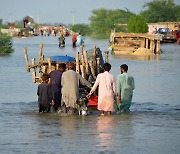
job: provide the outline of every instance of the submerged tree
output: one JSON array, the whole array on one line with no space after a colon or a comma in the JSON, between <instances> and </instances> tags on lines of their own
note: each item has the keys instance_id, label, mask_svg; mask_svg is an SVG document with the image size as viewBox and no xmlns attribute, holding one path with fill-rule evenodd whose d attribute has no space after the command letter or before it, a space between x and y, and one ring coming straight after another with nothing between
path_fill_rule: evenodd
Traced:
<instances>
[{"instance_id":1,"label":"submerged tree","mask_svg":"<svg viewBox=\"0 0 180 154\"><path fill-rule=\"evenodd\" d=\"M133 15L128 22L127 27L127 31L131 33L144 33L148 32L148 26L145 20L142 16L138 15Z\"/></svg>"},{"instance_id":2,"label":"submerged tree","mask_svg":"<svg viewBox=\"0 0 180 154\"><path fill-rule=\"evenodd\" d=\"M12 47L12 38L9 36L8 35L0 34L0 55L6 55L12 53L14 51Z\"/></svg>"},{"instance_id":3,"label":"submerged tree","mask_svg":"<svg viewBox=\"0 0 180 154\"><path fill-rule=\"evenodd\" d=\"M109 37L110 34L112 29L116 29L117 28L117 24L122 24L127 23L128 20L132 14L134 14L127 10L125 10L127 11L118 9L116 10L98 9L96 9L92 11L92 16L89 18L90 22L90 27L92 30L92 35L101 38L105 38Z\"/></svg>"},{"instance_id":4,"label":"submerged tree","mask_svg":"<svg viewBox=\"0 0 180 154\"><path fill-rule=\"evenodd\" d=\"M159 22L174 21L178 21L180 17L180 10L179 12L180 7L179 5L175 5L174 0L153 0L153 1L145 3L144 8L144 12L143 10L140 14L148 21L146 22Z\"/></svg>"}]
</instances>

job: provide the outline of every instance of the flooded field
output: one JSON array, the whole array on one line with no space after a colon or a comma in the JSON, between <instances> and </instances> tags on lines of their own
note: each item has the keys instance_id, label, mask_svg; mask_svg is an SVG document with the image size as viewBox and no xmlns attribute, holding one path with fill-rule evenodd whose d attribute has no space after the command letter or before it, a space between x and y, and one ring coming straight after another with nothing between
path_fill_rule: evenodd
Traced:
<instances>
[{"instance_id":1,"label":"flooded field","mask_svg":"<svg viewBox=\"0 0 180 154\"><path fill-rule=\"evenodd\" d=\"M180 66L180 46L173 44L161 44L162 55L148 57L140 56L115 56L109 55L112 66L111 73L116 77L119 73L119 66L123 63L129 64L129 74L134 75L136 88L134 92L133 102L130 114L125 114L99 117L97 112L86 117L78 116L67 116L61 117L57 114L39 114L38 109L36 92L37 88L37 84L32 83L31 74L26 72L23 52L23 48L27 46L29 58L38 57L39 43L44 41L44 47L43 52L45 56L64 55L74 56L78 48L74 49L71 46L71 37L66 38L66 46L63 50L58 48L57 37L34 37L25 39L13 38L13 46L15 51L12 55L0 57L0 73L0 139L0 153L91 153L133 153L137 154L142 153L150 154L154 153L173 154L178 154L180 150L180 72L178 67ZM85 40L85 50L91 49L95 44L103 51L107 50L108 40L99 40L86 37Z\"/></svg>"}]
</instances>

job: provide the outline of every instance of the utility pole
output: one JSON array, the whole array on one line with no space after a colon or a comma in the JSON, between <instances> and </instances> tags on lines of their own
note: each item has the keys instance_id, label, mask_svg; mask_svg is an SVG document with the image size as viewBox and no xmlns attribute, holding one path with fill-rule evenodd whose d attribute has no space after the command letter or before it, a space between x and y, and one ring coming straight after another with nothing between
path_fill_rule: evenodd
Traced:
<instances>
[{"instance_id":1,"label":"utility pole","mask_svg":"<svg viewBox=\"0 0 180 154\"><path fill-rule=\"evenodd\" d=\"M38 12L37 14L37 22L39 25L40 21L40 16Z\"/></svg>"},{"instance_id":2,"label":"utility pole","mask_svg":"<svg viewBox=\"0 0 180 154\"><path fill-rule=\"evenodd\" d=\"M72 17L72 26L74 26L74 14L77 12L75 11L71 11Z\"/></svg>"}]
</instances>

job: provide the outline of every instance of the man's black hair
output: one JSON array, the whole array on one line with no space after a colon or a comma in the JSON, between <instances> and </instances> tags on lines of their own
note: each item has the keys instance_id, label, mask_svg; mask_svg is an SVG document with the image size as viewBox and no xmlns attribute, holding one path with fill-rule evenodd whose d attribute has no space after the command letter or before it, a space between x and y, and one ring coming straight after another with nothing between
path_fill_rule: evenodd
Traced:
<instances>
[{"instance_id":1,"label":"man's black hair","mask_svg":"<svg viewBox=\"0 0 180 154\"><path fill-rule=\"evenodd\" d=\"M108 63L104 63L103 67L104 71L108 71L108 73L111 69L111 65Z\"/></svg>"},{"instance_id":2,"label":"man's black hair","mask_svg":"<svg viewBox=\"0 0 180 154\"><path fill-rule=\"evenodd\" d=\"M126 72L128 71L128 66L126 64L123 64L119 67L123 69L124 69L125 73Z\"/></svg>"},{"instance_id":3,"label":"man's black hair","mask_svg":"<svg viewBox=\"0 0 180 154\"><path fill-rule=\"evenodd\" d=\"M60 63L59 65L59 69L60 68L66 69L66 64L64 63Z\"/></svg>"},{"instance_id":4,"label":"man's black hair","mask_svg":"<svg viewBox=\"0 0 180 154\"><path fill-rule=\"evenodd\" d=\"M46 73L44 73L41 77L42 81L45 82L49 79L49 75Z\"/></svg>"}]
</instances>

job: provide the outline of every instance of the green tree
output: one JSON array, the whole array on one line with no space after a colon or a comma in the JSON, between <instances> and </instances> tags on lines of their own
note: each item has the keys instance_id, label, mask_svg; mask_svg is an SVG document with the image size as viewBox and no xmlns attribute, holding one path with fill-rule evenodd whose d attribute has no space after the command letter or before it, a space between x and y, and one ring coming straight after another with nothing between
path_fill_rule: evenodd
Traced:
<instances>
[{"instance_id":1,"label":"green tree","mask_svg":"<svg viewBox=\"0 0 180 154\"><path fill-rule=\"evenodd\" d=\"M70 29L75 32L80 32L84 35L91 35L91 30L88 24L76 24L72 26L71 25Z\"/></svg>"},{"instance_id":2,"label":"green tree","mask_svg":"<svg viewBox=\"0 0 180 154\"><path fill-rule=\"evenodd\" d=\"M112 29L117 29L117 24L122 24L127 23L128 20L133 13L132 13L127 10L125 10L127 11L118 9L116 10L98 9L96 9L92 11L92 16L89 18L90 22L90 27L92 30L92 35L96 37L102 38L106 38L109 37L110 34Z\"/></svg>"},{"instance_id":3,"label":"green tree","mask_svg":"<svg viewBox=\"0 0 180 154\"><path fill-rule=\"evenodd\" d=\"M6 55L12 53L14 51L12 47L12 38L9 36L8 35L0 34L0 55Z\"/></svg>"},{"instance_id":4,"label":"green tree","mask_svg":"<svg viewBox=\"0 0 180 154\"><path fill-rule=\"evenodd\" d=\"M15 27L18 28L23 28L22 23L22 21L16 20L15 23Z\"/></svg>"},{"instance_id":5,"label":"green tree","mask_svg":"<svg viewBox=\"0 0 180 154\"><path fill-rule=\"evenodd\" d=\"M180 21L180 5L176 5L174 9L175 15L176 17L176 21Z\"/></svg>"},{"instance_id":6,"label":"green tree","mask_svg":"<svg viewBox=\"0 0 180 154\"><path fill-rule=\"evenodd\" d=\"M3 24L3 19L0 19L0 28Z\"/></svg>"},{"instance_id":7,"label":"green tree","mask_svg":"<svg viewBox=\"0 0 180 154\"><path fill-rule=\"evenodd\" d=\"M179 5L175 5L174 0L153 0L153 1L145 3L144 8L144 10L140 13L147 21L148 22L153 22L151 23L158 22L175 21L177 21L180 16Z\"/></svg>"},{"instance_id":8,"label":"green tree","mask_svg":"<svg viewBox=\"0 0 180 154\"><path fill-rule=\"evenodd\" d=\"M148 32L148 26L145 20L142 16L138 15L133 15L128 22L127 27L127 31L131 33L144 33Z\"/></svg>"}]
</instances>

